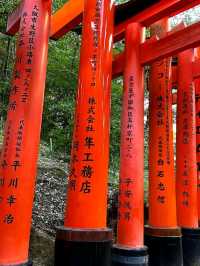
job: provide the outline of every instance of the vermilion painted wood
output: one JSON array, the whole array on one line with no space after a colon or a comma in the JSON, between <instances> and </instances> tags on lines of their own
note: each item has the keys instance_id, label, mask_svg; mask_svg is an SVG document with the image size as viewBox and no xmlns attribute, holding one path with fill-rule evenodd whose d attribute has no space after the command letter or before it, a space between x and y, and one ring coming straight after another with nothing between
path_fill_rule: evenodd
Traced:
<instances>
[{"instance_id":1,"label":"vermilion painted wood","mask_svg":"<svg viewBox=\"0 0 200 266\"><path fill-rule=\"evenodd\" d=\"M124 68L125 62L125 53L123 52L119 54L118 54L114 57L112 69L112 75L113 79L118 78L119 76L123 75ZM158 38L155 36L145 42L149 43L157 40Z\"/></svg>"},{"instance_id":2,"label":"vermilion painted wood","mask_svg":"<svg viewBox=\"0 0 200 266\"><path fill-rule=\"evenodd\" d=\"M196 105L196 143L197 161L197 173L198 191L198 219L200 224L200 76L196 75L195 83L195 87ZM198 47L195 51L196 67L198 66L199 67L195 70L199 70L200 73L200 48ZM194 74L194 67L193 69L193 76Z\"/></svg>"},{"instance_id":3,"label":"vermilion painted wood","mask_svg":"<svg viewBox=\"0 0 200 266\"><path fill-rule=\"evenodd\" d=\"M196 84L199 84L200 82L199 83L200 75L200 59L196 58L195 62L192 63L193 71L193 79L194 79ZM172 98L173 96L172 100L173 104L177 104L177 93L173 93ZM177 83L178 82L177 78L177 74L175 77L174 83ZM199 88L199 85L198 86Z\"/></svg>"},{"instance_id":4,"label":"vermilion painted wood","mask_svg":"<svg viewBox=\"0 0 200 266\"><path fill-rule=\"evenodd\" d=\"M21 16L23 8L23 3L24 1L22 0L16 9L9 15L7 23L7 27L6 32L8 35L12 35L12 36L16 34L17 33L19 29Z\"/></svg>"},{"instance_id":5,"label":"vermilion painted wood","mask_svg":"<svg viewBox=\"0 0 200 266\"><path fill-rule=\"evenodd\" d=\"M196 141L197 161L197 173L198 191L198 215L199 225L200 223L200 79L196 79L195 81L195 85L196 103Z\"/></svg>"},{"instance_id":6,"label":"vermilion painted wood","mask_svg":"<svg viewBox=\"0 0 200 266\"><path fill-rule=\"evenodd\" d=\"M145 26L148 26L161 19L165 17L173 16L174 15L197 5L200 3L200 0L170 0L172 1L167 0L163 0L158 3L150 7L137 15L132 17L131 19L127 20L123 23L120 24L115 27L115 41L118 41L124 38L124 33L126 28L129 23L135 22L139 22Z\"/></svg>"},{"instance_id":7,"label":"vermilion painted wood","mask_svg":"<svg viewBox=\"0 0 200 266\"><path fill-rule=\"evenodd\" d=\"M139 49L142 38L142 29L141 25L137 23L133 23L128 26L126 34L126 47L125 52L126 56L124 76L124 81L123 102L121 124L121 134L120 157L120 187L118 215L118 227L117 246L128 248L140 248L144 246L144 196L144 165L144 76L143 69L140 63L139 54Z\"/></svg>"},{"instance_id":8,"label":"vermilion painted wood","mask_svg":"<svg viewBox=\"0 0 200 266\"><path fill-rule=\"evenodd\" d=\"M1 203L0 212L0 234L1 238L0 245L0 265L20 265L28 261L29 240L30 236L32 210L34 194L35 181L37 166L37 161L40 136L46 75L47 57L51 10L51 0L26 0L23 9L23 19L20 24L19 38L17 46L16 59L11 86L11 90L6 124L5 128L3 149L0 158L0 177L1 181L0 192Z\"/></svg>"},{"instance_id":9,"label":"vermilion painted wood","mask_svg":"<svg viewBox=\"0 0 200 266\"><path fill-rule=\"evenodd\" d=\"M193 78L196 79L200 79L200 59L196 59L194 63L193 64Z\"/></svg>"},{"instance_id":10,"label":"vermilion painted wood","mask_svg":"<svg viewBox=\"0 0 200 266\"><path fill-rule=\"evenodd\" d=\"M166 57L172 56L190 48L194 48L200 46L200 22L198 22L181 30L171 34L155 42L149 43L145 43L141 45L141 64L144 65L152 63L156 61L156 60L160 60Z\"/></svg>"},{"instance_id":11,"label":"vermilion painted wood","mask_svg":"<svg viewBox=\"0 0 200 266\"><path fill-rule=\"evenodd\" d=\"M198 213L197 190L197 178L196 155L196 136L195 132L196 124L195 99L195 89L193 79L192 69L191 65L194 59L194 49L189 49L179 54L178 58L179 62L178 71L178 82L177 105L177 124L176 167L176 176L177 206L177 210L178 226L186 228L198 228Z\"/></svg>"},{"instance_id":12,"label":"vermilion painted wood","mask_svg":"<svg viewBox=\"0 0 200 266\"><path fill-rule=\"evenodd\" d=\"M66 4L53 15L52 16L50 36L54 39L58 39L71 30L79 24L81 23L84 6L84 0L69 0ZM19 5L8 18L7 25L6 33L13 36L14 35L18 32L19 28L20 18L23 5L23 0L22 1Z\"/></svg>"},{"instance_id":13,"label":"vermilion painted wood","mask_svg":"<svg viewBox=\"0 0 200 266\"><path fill-rule=\"evenodd\" d=\"M81 23L84 6L84 1L82 0L71 0L64 4L62 8L57 11L52 17L51 26L51 30L50 35L52 39L58 39L65 34L74 28L79 24Z\"/></svg>"},{"instance_id":14,"label":"vermilion painted wood","mask_svg":"<svg viewBox=\"0 0 200 266\"><path fill-rule=\"evenodd\" d=\"M189 48L194 48L200 46L200 22L194 24L176 32L168 34L169 35L157 41L142 43L140 49L140 55L141 63L143 66L154 62L161 59L175 55ZM124 66L123 61L124 63L124 54L122 53L115 57L113 64L113 79L121 75L122 75ZM197 78L199 76L200 68L199 69L200 61L195 61L193 69L194 74L194 78Z\"/></svg>"},{"instance_id":15,"label":"vermilion painted wood","mask_svg":"<svg viewBox=\"0 0 200 266\"><path fill-rule=\"evenodd\" d=\"M66 208L65 222L64 223L65 227L77 228L98 229L106 228L108 174L109 149L110 109L111 80L112 70L113 29L114 6L114 2L109 0L97 1L99 0L87 0L85 3L85 9L83 21L83 33L81 50L80 65L77 99L73 141L71 157L71 163L67 197L68 197Z\"/></svg>"},{"instance_id":16,"label":"vermilion painted wood","mask_svg":"<svg viewBox=\"0 0 200 266\"><path fill-rule=\"evenodd\" d=\"M200 3L200 0L163 0L158 3L148 8L142 12L137 15L134 16L130 19L118 25L116 25L115 32L115 41L118 41L124 38L125 28L126 30L127 25L133 22L137 22L141 23L145 26L148 26L165 16L169 16L172 14L174 15L184 10L186 10ZM62 13L63 12L65 14L65 18L67 18L70 11L68 8L67 10L65 5L61 13L61 10L54 14L55 20L61 22L61 24L57 25L57 29L60 34L54 31L51 32L55 35L53 37L54 39L56 34L56 38L60 38L61 37L69 31L67 30L73 29L65 25L70 22L70 17L69 15L69 20L65 22L62 21L64 21L63 17L59 18L59 17ZM76 21L77 18L73 15L73 16L72 20ZM80 14L79 12L77 17L80 17L81 13ZM79 21L78 19L77 22Z\"/></svg>"},{"instance_id":17,"label":"vermilion painted wood","mask_svg":"<svg viewBox=\"0 0 200 266\"><path fill-rule=\"evenodd\" d=\"M192 63L193 71L193 78L195 81L200 79L200 59L196 59L198 60L194 60L196 61ZM177 104L177 95L175 92L173 95L173 104ZM199 82L200 81L196 82L199 83Z\"/></svg>"},{"instance_id":18,"label":"vermilion painted wood","mask_svg":"<svg viewBox=\"0 0 200 266\"><path fill-rule=\"evenodd\" d=\"M197 5L200 3L200 0L163 0L158 3L153 5L142 12L136 15L122 23L116 25L115 32L115 41L121 40L124 36L125 30L128 24L133 22L137 22L141 23L145 26L149 26L156 21L166 16L174 15ZM53 15L53 22L51 31L51 37L56 39L60 38L70 30L72 29L80 23L82 19L83 5L83 0L71 0L62 7L62 8ZM13 35L19 30L15 21L19 21L19 13L15 12L17 14L12 16L12 19L8 19L7 33Z\"/></svg>"},{"instance_id":19,"label":"vermilion painted wood","mask_svg":"<svg viewBox=\"0 0 200 266\"><path fill-rule=\"evenodd\" d=\"M149 138L149 224L151 227L162 228L177 228L176 209L175 177L174 162L173 137L172 116L172 101L171 78L171 59L166 58L156 62L151 65L149 88L150 97ZM152 26L152 32L153 32L161 37L167 34L168 26L168 19L164 19Z\"/></svg>"},{"instance_id":20,"label":"vermilion painted wood","mask_svg":"<svg viewBox=\"0 0 200 266\"><path fill-rule=\"evenodd\" d=\"M122 75L123 74L124 66L125 57L124 59L124 53L122 53L117 55L116 55L113 61L113 79L114 79ZM168 31L168 35L171 34L176 31L183 29L185 27L184 23L181 23L178 25L174 28L173 27L173 31L169 32ZM150 43L154 42L158 40L158 36L153 36L152 38L146 41L146 43Z\"/></svg>"}]
</instances>

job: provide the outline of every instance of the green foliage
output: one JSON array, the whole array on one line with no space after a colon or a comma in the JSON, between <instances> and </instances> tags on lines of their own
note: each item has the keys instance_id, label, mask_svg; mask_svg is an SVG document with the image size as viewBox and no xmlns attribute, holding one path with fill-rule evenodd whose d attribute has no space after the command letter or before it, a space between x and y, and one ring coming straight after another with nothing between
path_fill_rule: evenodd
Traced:
<instances>
[{"instance_id":1,"label":"green foliage","mask_svg":"<svg viewBox=\"0 0 200 266\"><path fill-rule=\"evenodd\" d=\"M51 137L52 138L53 144L57 152L61 151L68 155L70 154L71 138L73 127L74 108L76 92L78 67L79 63L79 51L80 41L79 37L74 33L70 33L64 38L57 42L51 41L49 47L49 59L47 75L46 90L45 104L43 120L42 137L47 143Z\"/></svg>"},{"instance_id":2,"label":"green foliage","mask_svg":"<svg viewBox=\"0 0 200 266\"><path fill-rule=\"evenodd\" d=\"M9 99L10 81L14 61L15 53L15 38L12 38L0 33L0 120L1 118L5 119L7 109L8 99Z\"/></svg>"},{"instance_id":3,"label":"green foliage","mask_svg":"<svg viewBox=\"0 0 200 266\"><path fill-rule=\"evenodd\" d=\"M112 175L117 176L118 171L119 167L119 159L120 153L119 149L120 137L120 125L121 121L120 120L121 114L122 94L123 83L121 78L115 80L112 85L112 90L111 119L111 137L110 142L111 140L110 151L110 163L111 167Z\"/></svg>"}]
</instances>

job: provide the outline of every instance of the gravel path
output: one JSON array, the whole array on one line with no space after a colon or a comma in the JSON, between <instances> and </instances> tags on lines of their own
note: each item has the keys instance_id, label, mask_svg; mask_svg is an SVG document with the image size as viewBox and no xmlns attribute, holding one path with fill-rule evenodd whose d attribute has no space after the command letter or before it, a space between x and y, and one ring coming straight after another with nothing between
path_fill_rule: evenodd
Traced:
<instances>
[{"instance_id":1,"label":"gravel path","mask_svg":"<svg viewBox=\"0 0 200 266\"><path fill-rule=\"evenodd\" d=\"M37 181L36 188L35 199L33 213L33 227L43 231L47 233L52 236L54 236L56 231L56 227L62 225L63 223L66 194L67 171L64 167L64 162L62 165L61 163L49 160L40 160L43 162L39 164Z\"/></svg>"}]
</instances>

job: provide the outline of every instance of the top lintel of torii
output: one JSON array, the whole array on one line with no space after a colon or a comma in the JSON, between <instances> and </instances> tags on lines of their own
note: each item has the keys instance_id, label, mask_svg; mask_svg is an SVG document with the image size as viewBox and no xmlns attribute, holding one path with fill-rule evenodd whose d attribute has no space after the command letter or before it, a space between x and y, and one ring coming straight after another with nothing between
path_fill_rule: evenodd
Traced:
<instances>
[{"instance_id":1,"label":"top lintel of torii","mask_svg":"<svg viewBox=\"0 0 200 266\"><path fill-rule=\"evenodd\" d=\"M143 1L139 0L131 0L127 3L116 6L115 19L115 41L118 41L124 38L125 30L128 24L134 22L138 22L145 26L148 26L164 17L169 17L200 4L200 0L147 0ZM57 12L52 15L51 26L51 30L50 37L56 40L60 38L69 32L69 31L74 29L81 23L84 6L84 0L70 0L60 8ZM19 29L20 20L23 9L23 2L28 0L22 0L20 5L9 15L7 24L7 28L6 33L10 35L15 35Z\"/></svg>"}]
</instances>

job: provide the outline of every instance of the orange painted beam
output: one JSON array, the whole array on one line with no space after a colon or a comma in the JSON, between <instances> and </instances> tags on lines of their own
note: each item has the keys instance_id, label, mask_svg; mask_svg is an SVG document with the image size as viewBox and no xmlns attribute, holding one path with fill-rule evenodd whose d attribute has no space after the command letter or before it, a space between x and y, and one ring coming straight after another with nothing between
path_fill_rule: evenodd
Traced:
<instances>
[{"instance_id":1,"label":"orange painted beam","mask_svg":"<svg viewBox=\"0 0 200 266\"><path fill-rule=\"evenodd\" d=\"M155 4L129 19L120 24L115 27L115 41L124 38L124 36L125 30L128 24L134 22L139 22L145 26L148 26L161 19L165 17L173 16L183 11L193 7L199 4L200 4L200 0L171 0L165 1L167 0L161 0L159 3Z\"/></svg>"},{"instance_id":2,"label":"orange painted beam","mask_svg":"<svg viewBox=\"0 0 200 266\"><path fill-rule=\"evenodd\" d=\"M200 59L196 58L196 60L192 63L193 73L193 79L196 80L200 79ZM177 66L174 71L173 83L174 85L173 84L174 88L176 86L177 88L177 85L176 85L178 81L178 75L174 72L177 72ZM177 95L176 94L172 94L174 95L173 98L174 99L173 102L175 104L177 103L176 100Z\"/></svg>"},{"instance_id":3,"label":"orange painted beam","mask_svg":"<svg viewBox=\"0 0 200 266\"><path fill-rule=\"evenodd\" d=\"M200 28L200 22L194 24L176 32L169 35L157 41L149 43L145 43L141 45L141 64L144 65L152 63L158 60L178 54L183 51L191 48L195 48L199 46L200 46L200 34L199 36Z\"/></svg>"},{"instance_id":4,"label":"orange painted beam","mask_svg":"<svg viewBox=\"0 0 200 266\"><path fill-rule=\"evenodd\" d=\"M123 51L122 53L120 53L114 56L113 64L112 69L112 75L113 79L118 78L118 77L123 75L123 73L125 65L125 55ZM155 36L151 37L153 38L147 40L146 43L148 43L152 42L157 41L158 38Z\"/></svg>"},{"instance_id":5,"label":"orange painted beam","mask_svg":"<svg viewBox=\"0 0 200 266\"><path fill-rule=\"evenodd\" d=\"M193 64L193 78L196 83L196 84L200 84L199 79L200 81L200 58L199 60L197 56L196 59L192 64ZM173 93L172 96L172 100L173 104L177 104L177 93ZM178 74L177 76L175 72L176 77L175 75L174 77L174 81L172 81L176 84L178 81ZM177 72L177 68L176 66L176 70ZM199 87L199 85L196 86Z\"/></svg>"},{"instance_id":6,"label":"orange painted beam","mask_svg":"<svg viewBox=\"0 0 200 266\"><path fill-rule=\"evenodd\" d=\"M168 34L169 35L159 40L152 41L152 42L148 41L142 44L140 48L141 62L142 66L149 64L167 57L173 56L181 52L190 48L195 48L200 46L200 34L199 36L200 28L200 22L197 23L176 32ZM124 65L124 55L123 53L116 56L113 62L113 78L119 77L123 73ZM200 73L200 63L198 59L194 64L193 72L195 78L199 77Z\"/></svg>"},{"instance_id":7,"label":"orange painted beam","mask_svg":"<svg viewBox=\"0 0 200 266\"><path fill-rule=\"evenodd\" d=\"M118 54L114 57L113 64L113 79L114 79L122 75L123 74L124 66L125 57L124 59L124 53L120 53L122 54ZM173 33L174 32L178 32L176 31L181 30L185 28L185 24L183 23L181 23L174 27L172 31L167 33L169 35ZM158 40L158 37L156 36L154 36L152 37L145 42L147 43L156 43L154 42Z\"/></svg>"},{"instance_id":8,"label":"orange painted beam","mask_svg":"<svg viewBox=\"0 0 200 266\"><path fill-rule=\"evenodd\" d=\"M16 34L16 33L19 29L20 23L20 19L23 8L23 2L24 4L23 0L14 11L9 15L7 23L7 27L6 32L7 34L12 36Z\"/></svg>"},{"instance_id":9,"label":"orange painted beam","mask_svg":"<svg viewBox=\"0 0 200 266\"><path fill-rule=\"evenodd\" d=\"M159 3L155 4L141 12L129 19L120 24L116 25L115 32L115 41L121 40L124 36L126 28L130 23L134 22L138 22L146 26L150 25L156 21L166 16L174 15L195 6L200 3L200 0L171 0L165 1L167 0L161 0ZM61 24L57 24L57 33L53 29L51 32L51 37L56 39L61 37L74 27L68 27L67 25L70 19L70 13L69 15L70 10L64 5L60 10L53 15L53 19L58 22L59 20ZM72 19L76 22L76 13L72 13ZM81 14L81 10L79 9L77 15L80 19ZM64 21L62 14L65 14L65 18L69 18ZM78 25L80 22L78 18L77 20L78 23L74 26ZM80 0L76 2L83 2L83 0ZM81 8L81 3L79 3L79 8ZM54 27L53 22L52 23L52 27ZM77 1L73 1L73 5L74 3Z\"/></svg>"},{"instance_id":10,"label":"orange painted beam","mask_svg":"<svg viewBox=\"0 0 200 266\"><path fill-rule=\"evenodd\" d=\"M58 39L65 34L81 23L84 6L84 1L82 0L70 0L60 9L52 16L51 29L50 35L52 39Z\"/></svg>"},{"instance_id":11,"label":"orange painted beam","mask_svg":"<svg viewBox=\"0 0 200 266\"><path fill-rule=\"evenodd\" d=\"M194 62L193 63L193 78L196 82L196 79L198 84L198 80L200 79L200 59L198 59ZM172 104L177 104L177 93L175 93L171 96L173 96L172 102L174 103ZM176 80L174 80L175 83L178 82L177 77L176 75Z\"/></svg>"},{"instance_id":12,"label":"orange painted beam","mask_svg":"<svg viewBox=\"0 0 200 266\"><path fill-rule=\"evenodd\" d=\"M200 0L161 0L160 2L151 6L143 11L123 22L117 25L115 29L115 41L121 40L124 36L125 30L128 24L134 22L139 22L145 26L148 26L160 19L166 16L172 16L183 11L200 4ZM84 0L75 0L77 1L70 0L59 10L54 14L52 18L51 36L54 40L60 38L65 34L71 30L76 26L82 21L83 4ZM14 22L20 20L19 16L20 16L19 12L14 12L8 19L7 33L14 35L18 30L17 24Z\"/></svg>"},{"instance_id":13,"label":"orange painted beam","mask_svg":"<svg viewBox=\"0 0 200 266\"><path fill-rule=\"evenodd\" d=\"M57 11L52 17L51 26L51 30L50 34L53 39L57 39L61 37L82 22L82 15L84 7L84 0L69 0L68 2L64 4L62 8ZM10 14L8 18L7 25L6 33L13 36L17 33L19 29L20 19L21 14L23 5L23 0L22 1L16 9Z\"/></svg>"}]
</instances>

